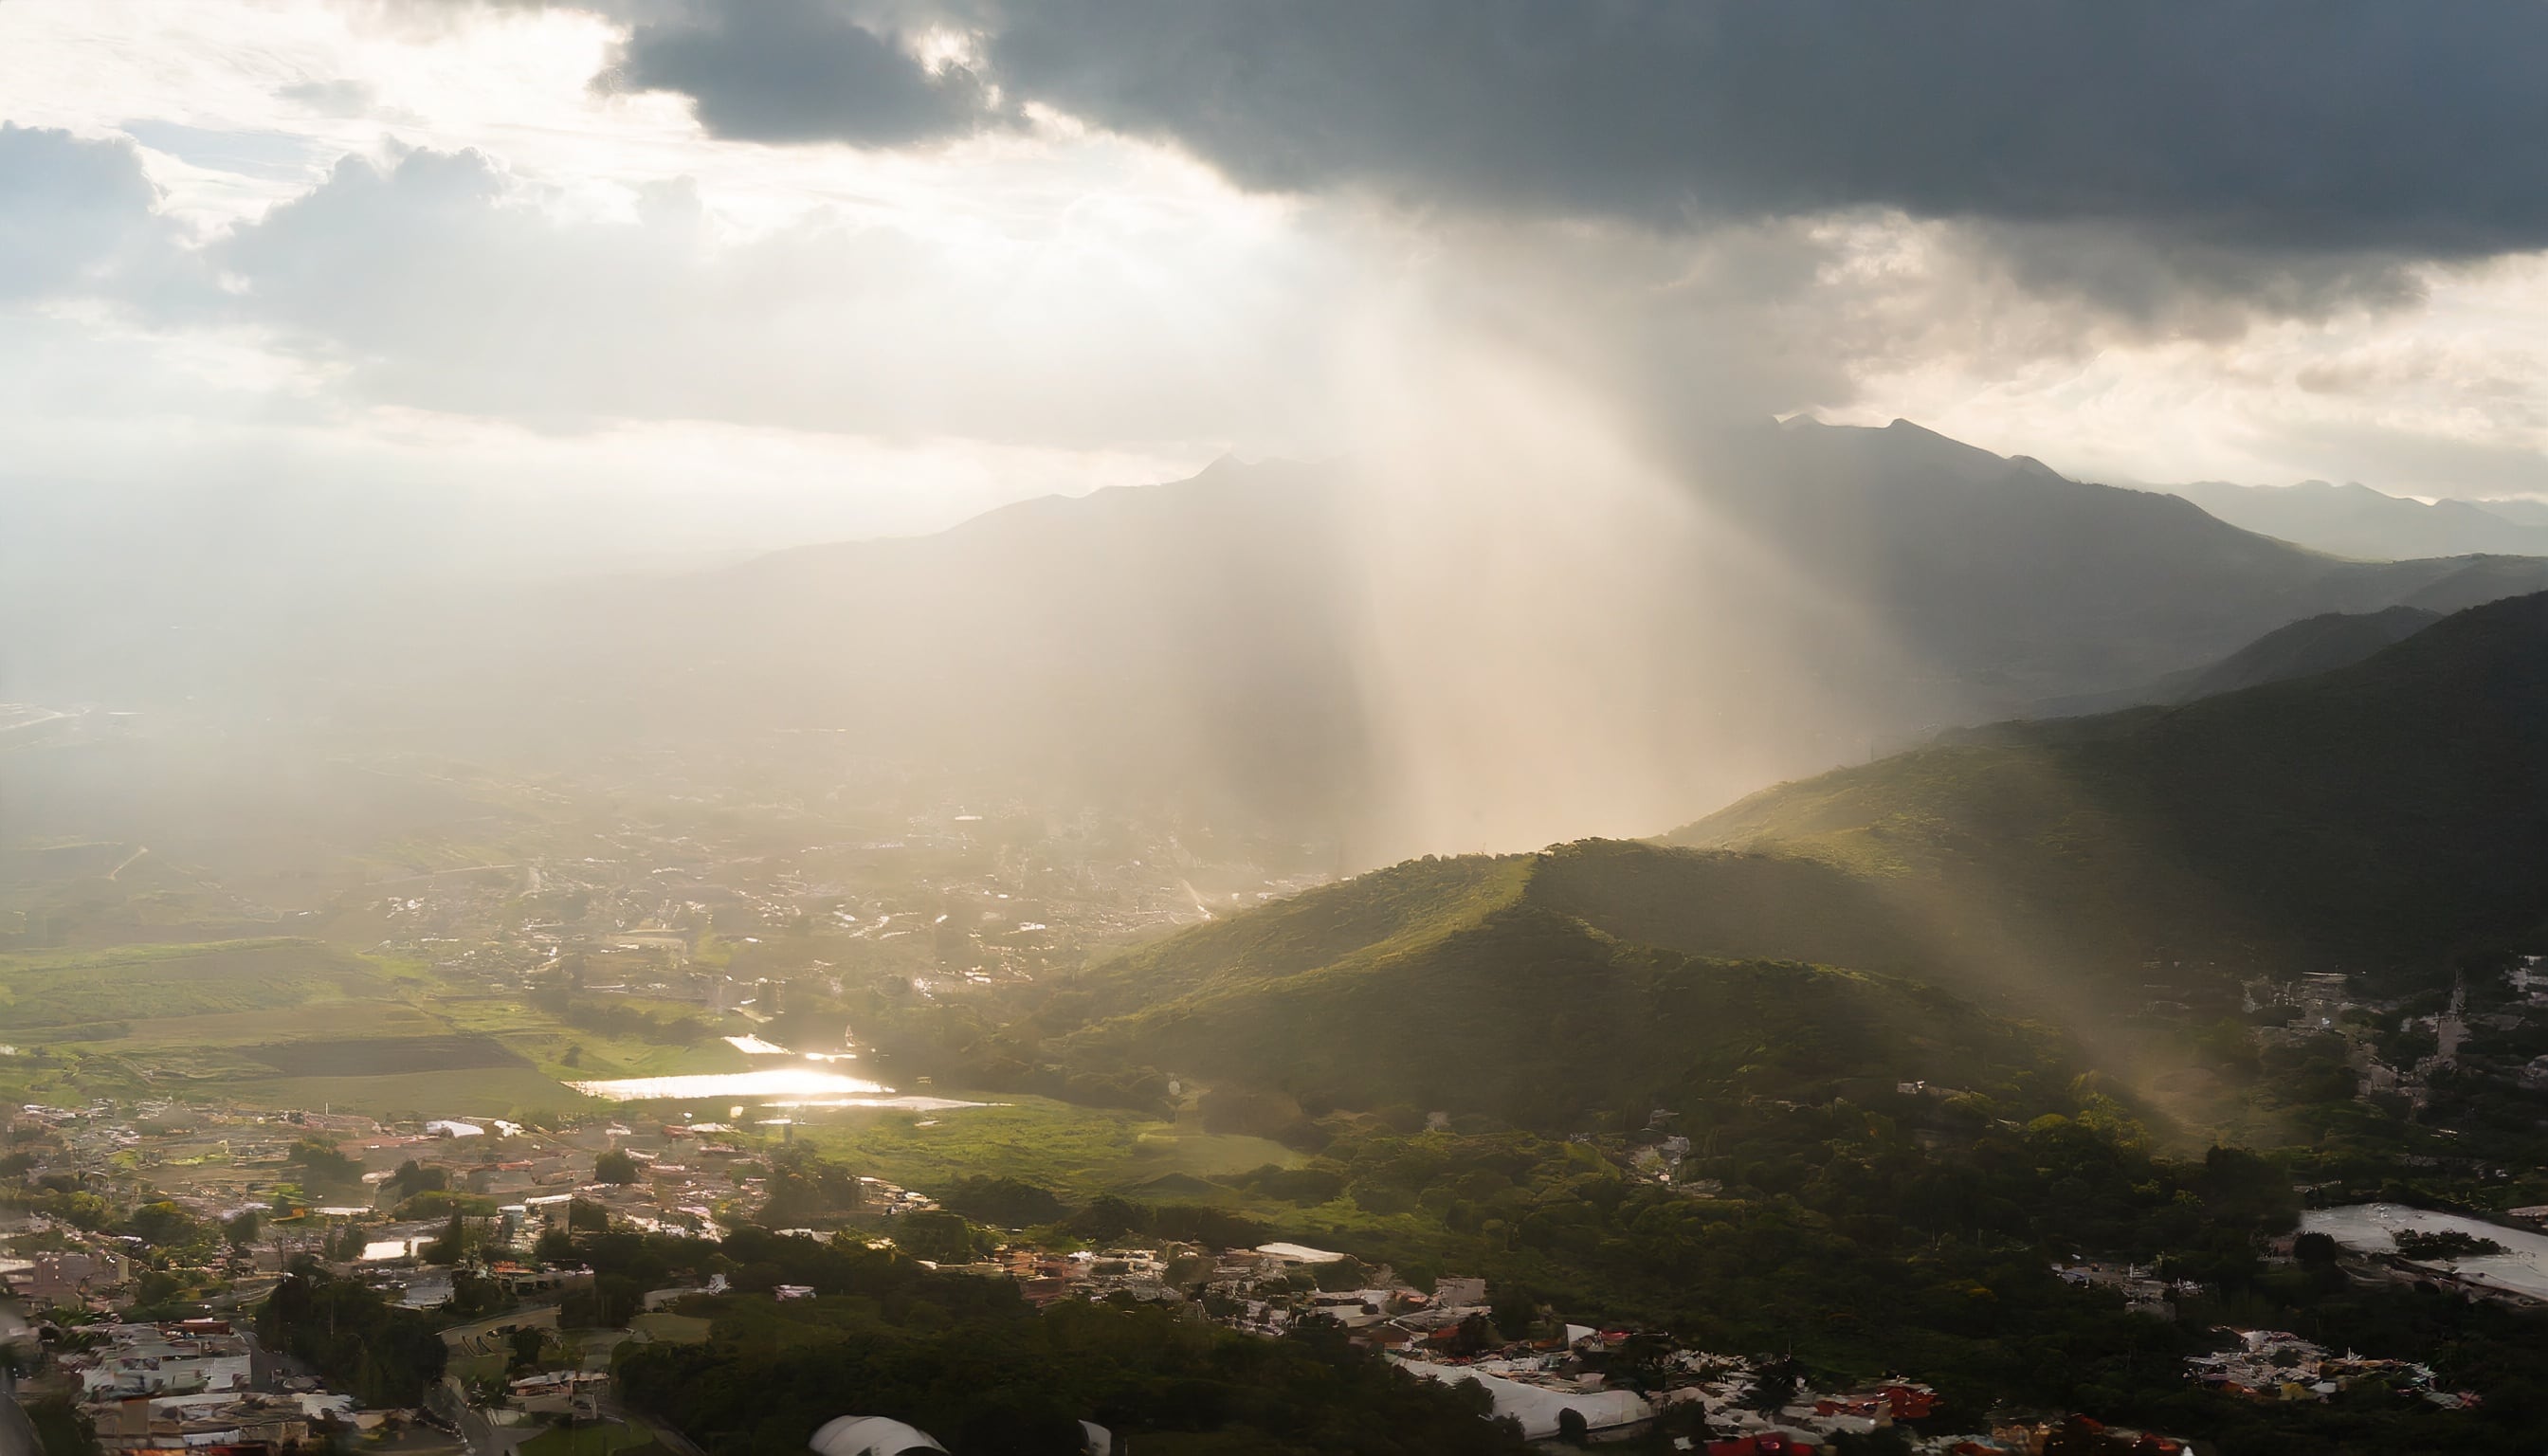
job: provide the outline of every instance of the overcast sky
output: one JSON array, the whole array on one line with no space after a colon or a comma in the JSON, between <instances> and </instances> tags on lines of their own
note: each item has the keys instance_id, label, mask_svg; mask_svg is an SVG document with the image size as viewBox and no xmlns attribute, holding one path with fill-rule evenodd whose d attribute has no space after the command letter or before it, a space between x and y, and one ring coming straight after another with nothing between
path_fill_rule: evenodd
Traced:
<instances>
[{"instance_id":1,"label":"overcast sky","mask_svg":"<svg viewBox=\"0 0 2548 1456\"><path fill-rule=\"evenodd\" d=\"M1356 448L1394 377L1480 346L1522 351L1629 412L1899 417L2102 480L2359 480L2404 495L2545 493L2548 136L2548 7L2447 0L0 0L0 470L61 489L135 482L516 494L572 511L595 500L635 502L684 543L714 546L932 527L1011 497L1185 475L1220 453L1320 455Z\"/></svg>"}]
</instances>

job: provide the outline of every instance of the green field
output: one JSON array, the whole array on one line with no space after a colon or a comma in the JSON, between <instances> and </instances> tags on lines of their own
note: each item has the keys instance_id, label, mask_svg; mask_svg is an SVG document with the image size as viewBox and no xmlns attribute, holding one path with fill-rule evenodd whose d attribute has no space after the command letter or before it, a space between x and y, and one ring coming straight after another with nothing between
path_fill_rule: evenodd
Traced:
<instances>
[{"instance_id":1,"label":"green field","mask_svg":"<svg viewBox=\"0 0 2548 1456\"><path fill-rule=\"evenodd\" d=\"M523 1443L518 1449L525 1456L605 1456L609 1453L646 1445L655 1440L654 1428L633 1415L626 1423L602 1422L572 1426L557 1426Z\"/></svg>"},{"instance_id":2,"label":"green field","mask_svg":"<svg viewBox=\"0 0 2548 1456\"><path fill-rule=\"evenodd\" d=\"M344 951L310 941L271 939L189 945L122 947L107 950L0 956L0 1022L20 1041L38 1041L135 1017L197 1017L381 996L391 987L382 966Z\"/></svg>"},{"instance_id":3,"label":"green field","mask_svg":"<svg viewBox=\"0 0 2548 1456\"><path fill-rule=\"evenodd\" d=\"M302 940L264 939L200 945L133 947L0 956L0 1021L15 1051L0 1058L0 1093L30 1100L72 1102L91 1096L174 1096L265 1106L329 1106L369 1112L506 1116L573 1110L587 1101L541 1068L581 1035L526 1006L508 1005L457 1022L428 1002L439 985L417 965Z\"/></svg>"},{"instance_id":4,"label":"green field","mask_svg":"<svg viewBox=\"0 0 2548 1456\"><path fill-rule=\"evenodd\" d=\"M594 1080L747 1070L753 1060L717 1037L685 1045L653 1042L566 1024L520 997L469 994L437 998L434 1009L452 1028L492 1038L547 1074L561 1080ZM687 1014L712 1023L719 1018L694 1006L630 999L631 1009ZM739 1022L729 1029L739 1035L750 1028ZM576 1049L575 1064L565 1062L571 1047Z\"/></svg>"},{"instance_id":5,"label":"green field","mask_svg":"<svg viewBox=\"0 0 2548 1456\"><path fill-rule=\"evenodd\" d=\"M1303 1155L1269 1139L1189 1131L1133 1113L1082 1107L1031 1096L952 1093L999 1104L927 1115L888 1111L834 1113L831 1120L798 1126L798 1137L854 1161L862 1170L925 1192L970 1175L1010 1176L1074 1195L1116 1192L1141 1196L1142 1185L1162 1179L1209 1179L1272 1164L1297 1167ZM1179 1191L1174 1201L1199 1201L1191 1192Z\"/></svg>"}]
</instances>

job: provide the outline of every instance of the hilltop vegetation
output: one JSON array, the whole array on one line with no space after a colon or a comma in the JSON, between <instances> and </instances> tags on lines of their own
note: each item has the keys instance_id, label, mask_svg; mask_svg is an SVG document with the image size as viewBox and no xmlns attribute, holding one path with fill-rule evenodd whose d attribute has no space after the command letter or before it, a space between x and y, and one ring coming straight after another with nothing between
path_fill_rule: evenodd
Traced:
<instances>
[{"instance_id":1,"label":"hilltop vegetation","mask_svg":"<svg viewBox=\"0 0 2548 1456\"><path fill-rule=\"evenodd\" d=\"M2213 958L2258 968L2446 964L2452 952L2525 941L2548 927L2548 595L2530 595L2465 611L2348 669L2218 696L2177 709L2144 709L2071 722L2015 725L1768 791L1676 833L1677 842L1810 857L1866 878L1892 903L1928 905L1978 940L1982 927L2004 927L2011 944L2056 967L2118 970L2151 959Z\"/></svg>"},{"instance_id":2,"label":"hilltop vegetation","mask_svg":"<svg viewBox=\"0 0 2548 1456\"><path fill-rule=\"evenodd\" d=\"M1927 1078L1990 1089L2066 1065L2066 1051L2052 1034L1990 1017L1929 985L1887 974L1802 963L1800 953L1879 952L1888 942L1877 907L1862 920L1828 913L1850 887L1820 865L1597 842L1532 856L1413 863L1173 938L1103 969L1079 1006L1106 1012L1043 1049L1071 1065L1149 1065L1213 1082L1281 1091L1307 1108L1408 1106L1484 1114L1514 1126L1570 1127L1591 1116L1641 1119L1651 1107L1861 1095ZM1701 946L1783 959L1723 958L1695 953Z\"/></svg>"}]
</instances>

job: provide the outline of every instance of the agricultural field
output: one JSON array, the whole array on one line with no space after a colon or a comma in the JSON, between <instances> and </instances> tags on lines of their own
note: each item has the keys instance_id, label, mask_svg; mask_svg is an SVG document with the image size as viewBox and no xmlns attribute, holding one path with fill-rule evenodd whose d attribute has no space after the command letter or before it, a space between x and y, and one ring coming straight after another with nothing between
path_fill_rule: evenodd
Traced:
<instances>
[{"instance_id":1,"label":"agricultural field","mask_svg":"<svg viewBox=\"0 0 2548 1456\"><path fill-rule=\"evenodd\" d=\"M379 962L308 940L268 939L0 956L0 1021L19 1042L89 1040L91 1031L136 1019L186 1018L378 998L391 991L392 976Z\"/></svg>"},{"instance_id":2,"label":"agricultural field","mask_svg":"<svg viewBox=\"0 0 2548 1456\"><path fill-rule=\"evenodd\" d=\"M493 1030L531 1039L570 1033L525 1007L461 1026L424 1004L438 986L429 973L410 962L359 955L308 940L263 939L210 944L129 947L0 956L0 1018L10 1049L0 1056L0 1092L25 1100L76 1102L92 1096L215 1098L263 1107L321 1106L384 1113L434 1111L500 1116L570 1110L586 1101Z\"/></svg>"},{"instance_id":3,"label":"agricultural field","mask_svg":"<svg viewBox=\"0 0 2548 1456\"><path fill-rule=\"evenodd\" d=\"M1288 1168L1301 1164L1303 1154L1268 1139L1188 1130L1132 1112L1090 1108L1030 1096L921 1090L936 1095L987 1102L986 1106L924 1114L887 1110L830 1110L795 1129L800 1138L854 1162L861 1170L909 1187L930 1190L971 1175L1005 1175L1075 1195L1108 1192L1179 1202L1215 1201L1216 1190L1204 1181L1272 1164Z\"/></svg>"}]
</instances>

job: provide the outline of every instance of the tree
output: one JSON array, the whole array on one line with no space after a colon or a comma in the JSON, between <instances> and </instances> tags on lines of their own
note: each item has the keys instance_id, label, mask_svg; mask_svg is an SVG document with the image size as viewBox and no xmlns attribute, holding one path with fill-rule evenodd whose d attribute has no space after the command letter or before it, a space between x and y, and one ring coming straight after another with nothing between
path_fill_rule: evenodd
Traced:
<instances>
[{"instance_id":1,"label":"tree","mask_svg":"<svg viewBox=\"0 0 2548 1456\"><path fill-rule=\"evenodd\" d=\"M226 1237L232 1246L243 1249L252 1246L260 1236L262 1221L258 1210L249 1209L225 1222L223 1227Z\"/></svg>"},{"instance_id":2,"label":"tree","mask_svg":"<svg viewBox=\"0 0 2548 1456\"><path fill-rule=\"evenodd\" d=\"M614 1146L602 1152L596 1159L595 1174L597 1181L618 1186L632 1185L640 1180L639 1164L628 1151Z\"/></svg>"},{"instance_id":3,"label":"tree","mask_svg":"<svg viewBox=\"0 0 2548 1456\"><path fill-rule=\"evenodd\" d=\"M1508 1340L1528 1339L1539 1319L1541 1305L1535 1294L1522 1287L1507 1285L1497 1293L1492 1302L1492 1312L1495 1324Z\"/></svg>"},{"instance_id":4,"label":"tree","mask_svg":"<svg viewBox=\"0 0 2548 1456\"><path fill-rule=\"evenodd\" d=\"M917 1212L903 1216L896 1229L895 1243L912 1257L938 1263L960 1263L969 1261L973 1253L972 1228L961 1216L943 1209Z\"/></svg>"},{"instance_id":5,"label":"tree","mask_svg":"<svg viewBox=\"0 0 2548 1456\"><path fill-rule=\"evenodd\" d=\"M397 1200L402 1201L422 1192L447 1190L449 1183L449 1169L437 1165L429 1166L409 1158L400 1165L386 1184Z\"/></svg>"},{"instance_id":6,"label":"tree","mask_svg":"<svg viewBox=\"0 0 2548 1456\"><path fill-rule=\"evenodd\" d=\"M624 1274L599 1272L589 1286L569 1291L560 1306L561 1324L592 1328L621 1327L642 1311L643 1290L635 1280Z\"/></svg>"},{"instance_id":7,"label":"tree","mask_svg":"<svg viewBox=\"0 0 2548 1456\"><path fill-rule=\"evenodd\" d=\"M205 1239L209 1231L203 1224L172 1201L162 1200L137 1208L126 1221L126 1230L154 1247L165 1248L189 1245Z\"/></svg>"},{"instance_id":8,"label":"tree","mask_svg":"<svg viewBox=\"0 0 2548 1456\"><path fill-rule=\"evenodd\" d=\"M349 1186L359 1181L363 1170L362 1161L342 1153L335 1145L314 1138L305 1138L297 1140L287 1154L287 1163L302 1169L303 1181L316 1188L337 1188Z\"/></svg>"},{"instance_id":9,"label":"tree","mask_svg":"<svg viewBox=\"0 0 2548 1456\"><path fill-rule=\"evenodd\" d=\"M860 1208L863 1196L855 1169L798 1144L787 1144L771 1153L766 1178L767 1197L759 1221L769 1228L787 1228L836 1218Z\"/></svg>"},{"instance_id":10,"label":"tree","mask_svg":"<svg viewBox=\"0 0 2548 1456\"><path fill-rule=\"evenodd\" d=\"M1069 1232L1096 1243L1110 1242L1141 1227L1146 1219L1146 1211L1116 1194L1102 1194L1065 1225Z\"/></svg>"},{"instance_id":11,"label":"tree","mask_svg":"<svg viewBox=\"0 0 2548 1456\"><path fill-rule=\"evenodd\" d=\"M304 1260L278 1285L257 1316L257 1335L268 1348L284 1351L314 1366L330 1387L352 1395L366 1407L410 1407L420 1403L425 1387L440 1378L448 1355L432 1316L392 1306L385 1297L354 1280L325 1275Z\"/></svg>"},{"instance_id":12,"label":"tree","mask_svg":"<svg viewBox=\"0 0 2548 1456\"><path fill-rule=\"evenodd\" d=\"M1757 1366L1752 1389L1746 1404L1753 1410L1766 1412L1777 1410L1792 1401L1801 1384L1802 1372L1798 1362L1787 1355L1760 1362Z\"/></svg>"},{"instance_id":13,"label":"tree","mask_svg":"<svg viewBox=\"0 0 2548 1456\"><path fill-rule=\"evenodd\" d=\"M327 1259L339 1262L351 1261L360 1255L368 1241L364 1228L352 1221L339 1221L332 1226L323 1239L322 1250Z\"/></svg>"},{"instance_id":14,"label":"tree","mask_svg":"<svg viewBox=\"0 0 2548 1456\"><path fill-rule=\"evenodd\" d=\"M418 1251L424 1262L449 1264L458 1262L466 1253L469 1241L469 1229L463 1215L455 1210L449 1217L442 1234Z\"/></svg>"},{"instance_id":15,"label":"tree","mask_svg":"<svg viewBox=\"0 0 2548 1456\"><path fill-rule=\"evenodd\" d=\"M91 1420L67 1396L52 1396L29 1405L26 1410L45 1456L95 1456L100 1450Z\"/></svg>"},{"instance_id":16,"label":"tree","mask_svg":"<svg viewBox=\"0 0 2548 1456\"><path fill-rule=\"evenodd\" d=\"M1502 1340L1494 1320L1485 1313L1473 1313L1462 1320L1454 1334L1453 1350L1460 1355L1474 1356L1502 1346Z\"/></svg>"},{"instance_id":17,"label":"tree","mask_svg":"<svg viewBox=\"0 0 2548 1456\"><path fill-rule=\"evenodd\" d=\"M976 1221L1002 1228L1017 1228L1057 1222L1068 1214L1066 1206L1048 1189L1011 1177L975 1175L958 1180L941 1199L941 1204Z\"/></svg>"},{"instance_id":18,"label":"tree","mask_svg":"<svg viewBox=\"0 0 2548 1456\"><path fill-rule=\"evenodd\" d=\"M524 1327L514 1331L509 1339L511 1352L507 1370L515 1372L532 1370L538 1367L544 1332L535 1327Z\"/></svg>"}]
</instances>

